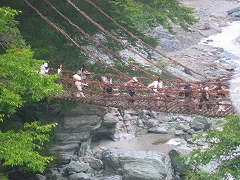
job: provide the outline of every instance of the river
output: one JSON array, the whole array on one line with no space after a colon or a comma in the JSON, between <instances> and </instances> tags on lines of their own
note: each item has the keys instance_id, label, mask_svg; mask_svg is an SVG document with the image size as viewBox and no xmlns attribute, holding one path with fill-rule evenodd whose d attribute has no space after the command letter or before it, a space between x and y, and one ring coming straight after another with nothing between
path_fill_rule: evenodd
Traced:
<instances>
[{"instance_id":1,"label":"river","mask_svg":"<svg viewBox=\"0 0 240 180\"><path fill-rule=\"evenodd\" d=\"M240 69L240 44L237 40L238 36L240 40L240 21L233 21L233 22L228 24L230 25L222 28L222 32L218 34L209 36L208 38L204 38L200 43L207 44L211 46L218 47L224 48L226 60L230 63L234 63L232 64L236 65L237 69Z\"/></svg>"},{"instance_id":2,"label":"river","mask_svg":"<svg viewBox=\"0 0 240 180\"><path fill-rule=\"evenodd\" d=\"M230 84L230 96L233 104L236 108L240 115L240 44L238 41L237 43L237 38L240 39L240 21L234 21L228 24L230 25L222 28L222 32L218 34L207 37L209 38L205 38L200 42L202 43L210 45L216 47L220 47L224 49L226 61L236 66L235 74L232 78Z\"/></svg>"}]
</instances>

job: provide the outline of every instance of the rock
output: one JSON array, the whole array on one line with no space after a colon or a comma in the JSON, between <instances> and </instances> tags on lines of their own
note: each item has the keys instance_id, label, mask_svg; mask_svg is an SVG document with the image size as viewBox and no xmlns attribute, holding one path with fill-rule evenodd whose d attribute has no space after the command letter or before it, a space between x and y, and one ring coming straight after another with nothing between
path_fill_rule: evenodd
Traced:
<instances>
[{"instance_id":1,"label":"rock","mask_svg":"<svg viewBox=\"0 0 240 180\"><path fill-rule=\"evenodd\" d=\"M51 174L49 175L49 179L56 180L61 180L59 179L64 180L68 180L68 178L64 178L63 176L64 174L64 170L66 169L62 168L52 168L51 170Z\"/></svg>"},{"instance_id":2,"label":"rock","mask_svg":"<svg viewBox=\"0 0 240 180\"><path fill-rule=\"evenodd\" d=\"M222 64L223 68L224 68L228 71L234 71L236 68L236 66L231 64Z\"/></svg>"},{"instance_id":3,"label":"rock","mask_svg":"<svg viewBox=\"0 0 240 180\"><path fill-rule=\"evenodd\" d=\"M99 159L98 159L91 157L83 157L79 158L80 163L81 161L85 163L89 163L90 167L94 169L95 170L99 171L99 170L103 169L103 162Z\"/></svg>"},{"instance_id":4,"label":"rock","mask_svg":"<svg viewBox=\"0 0 240 180\"><path fill-rule=\"evenodd\" d=\"M106 108L98 106L86 104L79 103L70 111L64 111L64 114L52 114L54 117L54 119L48 119L48 123L52 121L52 122L56 122L56 119L59 124L54 130L55 136L55 145L51 149L52 152L60 155L61 157L56 163L63 164L69 163L74 153L78 152L79 144L82 142L88 141L91 137L91 132L97 127L103 116L106 112Z\"/></svg>"},{"instance_id":5,"label":"rock","mask_svg":"<svg viewBox=\"0 0 240 180\"><path fill-rule=\"evenodd\" d=\"M164 154L158 152L150 151L144 152L146 151L136 151L120 149L105 149L102 154L102 160L105 165L105 170L106 174L115 174L122 175L123 179L132 180L147 180L145 179L152 180L172 180L172 172L171 165L169 157Z\"/></svg>"},{"instance_id":6,"label":"rock","mask_svg":"<svg viewBox=\"0 0 240 180\"><path fill-rule=\"evenodd\" d=\"M86 142L81 142L80 149L79 147L78 157L91 156L92 156L92 151L91 153L90 145Z\"/></svg>"},{"instance_id":7,"label":"rock","mask_svg":"<svg viewBox=\"0 0 240 180\"><path fill-rule=\"evenodd\" d=\"M234 18L240 18L240 6L238 7L237 7L227 11L228 15Z\"/></svg>"},{"instance_id":8,"label":"rock","mask_svg":"<svg viewBox=\"0 0 240 180\"><path fill-rule=\"evenodd\" d=\"M174 134L176 135L174 136L179 136L184 135L184 134L183 130L176 130Z\"/></svg>"},{"instance_id":9,"label":"rock","mask_svg":"<svg viewBox=\"0 0 240 180\"><path fill-rule=\"evenodd\" d=\"M186 164L182 162L178 159L181 156L183 156L183 153L180 151L176 149L172 149L168 154L171 160L171 164L175 173L176 174L180 174L178 175L182 176L186 173L185 170Z\"/></svg>"},{"instance_id":10,"label":"rock","mask_svg":"<svg viewBox=\"0 0 240 180\"><path fill-rule=\"evenodd\" d=\"M87 172L90 168L89 164L87 163L76 161L72 161L68 164L67 168L67 172L68 170L69 174L84 172Z\"/></svg>"},{"instance_id":11,"label":"rock","mask_svg":"<svg viewBox=\"0 0 240 180\"><path fill-rule=\"evenodd\" d=\"M69 180L87 180L92 179L90 176L84 173L77 173L70 175L68 179Z\"/></svg>"},{"instance_id":12,"label":"rock","mask_svg":"<svg viewBox=\"0 0 240 180\"><path fill-rule=\"evenodd\" d=\"M159 123L159 121L155 119L151 118L152 119L149 119L145 122L148 128L149 126L149 128L152 127L157 126Z\"/></svg>"},{"instance_id":13,"label":"rock","mask_svg":"<svg viewBox=\"0 0 240 180\"><path fill-rule=\"evenodd\" d=\"M170 139L170 140L166 142L166 144L170 144L176 146L181 144L182 143L182 139L178 138L173 138L175 139Z\"/></svg>"},{"instance_id":14,"label":"rock","mask_svg":"<svg viewBox=\"0 0 240 180\"><path fill-rule=\"evenodd\" d=\"M207 118L197 117L196 118L192 120L190 124L191 128L195 130L196 131L202 130L206 130L211 128L211 124L208 120Z\"/></svg>"},{"instance_id":15,"label":"rock","mask_svg":"<svg viewBox=\"0 0 240 180\"><path fill-rule=\"evenodd\" d=\"M149 129L148 128L148 132L154 133L167 134L169 133L168 129L165 127L153 127Z\"/></svg>"},{"instance_id":16,"label":"rock","mask_svg":"<svg viewBox=\"0 0 240 180\"><path fill-rule=\"evenodd\" d=\"M98 177L94 177L93 180L123 180L123 177L118 175L114 175L112 176L108 176Z\"/></svg>"},{"instance_id":17,"label":"rock","mask_svg":"<svg viewBox=\"0 0 240 180\"><path fill-rule=\"evenodd\" d=\"M46 177L40 174L36 174L34 178L34 180L46 180Z\"/></svg>"}]
</instances>

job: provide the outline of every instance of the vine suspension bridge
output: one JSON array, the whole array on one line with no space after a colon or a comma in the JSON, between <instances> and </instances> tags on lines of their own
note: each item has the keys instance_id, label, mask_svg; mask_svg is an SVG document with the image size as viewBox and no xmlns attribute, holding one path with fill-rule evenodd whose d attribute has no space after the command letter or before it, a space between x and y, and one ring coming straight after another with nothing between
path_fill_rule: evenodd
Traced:
<instances>
[{"instance_id":1,"label":"vine suspension bridge","mask_svg":"<svg viewBox=\"0 0 240 180\"><path fill-rule=\"evenodd\" d=\"M42 0L55 12L65 20L70 25L77 29L82 36L96 46L100 47L109 53L117 60L125 63L133 69L145 73L147 77L139 78L139 84L136 88L136 95L132 97L128 95L128 88L124 86L125 82L132 78L122 72L99 57L96 53L81 45L75 38L68 34L65 30L45 16L27 0L24 0L26 4L30 7L44 20L52 27L66 38L82 51L93 59L100 62L113 71L118 75L112 75L115 82L113 86L113 93L110 94L103 91L104 88L100 78L106 75L92 73L88 79L88 87L85 87L83 91L86 98L79 98L75 96L77 90L74 84L72 77L75 72L69 71L63 71L59 81L63 86L66 92L54 96L54 98L66 99L74 101L84 101L88 103L104 106L109 106L121 108L137 108L168 112L177 113L195 113L207 116L225 116L236 112L227 91L224 96L217 96L217 92L212 92L208 101L199 101L202 91L202 81L190 82L160 65L152 60L147 58L142 54L114 35L92 19L83 11L79 8L70 0L66 0L67 3L72 6L74 10L78 12L81 17L83 17L97 27L101 32L126 49L142 58L147 64L158 69L174 78L174 80L164 80L164 86L159 93L154 95L145 85L156 79L153 74L146 70L142 67L131 62L121 56L113 50L102 43L87 33L72 21L47 0ZM105 17L109 20L124 33L128 34L133 39L146 48L164 58L170 63L188 70L194 76L198 76L203 81L208 81L210 86L216 85L216 82L209 80L211 78L200 72L167 56L156 49L147 44L139 38L135 36L125 28L118 23L104 12L95 4L90 0L85 0L90 4ZM221 77L221 82L228 90L230 76ZM184 90L183 86L190 83L194 87L190 90ZM186 91L191 91L191 101L185 99ZM202 109L198 108L202 105Z\"/></svg>"}]
</instances>

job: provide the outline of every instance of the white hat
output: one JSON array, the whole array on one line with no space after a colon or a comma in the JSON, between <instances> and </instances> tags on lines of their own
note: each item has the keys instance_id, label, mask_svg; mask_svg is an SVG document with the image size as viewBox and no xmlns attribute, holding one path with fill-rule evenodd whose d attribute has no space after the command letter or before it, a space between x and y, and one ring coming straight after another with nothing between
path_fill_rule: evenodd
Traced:
<instances>
[{"instance_id":1,"label":"white hat","mask_svg":"<svg viewBox=\"0 0 240 180\"><path fill-rule=\"evenodd\" d=\"M45 62L44 65L44 67L48 67L48 63Z\"/></svg>"},{"instance_id":2,"label":"white hat","mask_svg":"<svg viewBox=\"0 0 240 180\"><path fill-rule=\"evenodd\" d=\"M136 77L134 77L131 79L135 82L139 82L138 81Z\"/></svg>"}]
</instances>

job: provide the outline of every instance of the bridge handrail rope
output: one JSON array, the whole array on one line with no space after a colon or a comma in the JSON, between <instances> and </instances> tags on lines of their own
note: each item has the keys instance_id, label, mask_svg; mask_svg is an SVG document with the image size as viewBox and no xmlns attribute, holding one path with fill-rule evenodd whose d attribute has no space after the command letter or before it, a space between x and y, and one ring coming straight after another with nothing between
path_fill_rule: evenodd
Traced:
<instances>
[{"instance_id":1,"label":"bridge handrail rope","mask_svg":"<svg viewBox=\"0 0 240 180\"><path fill-rule=\"evenodd\" d=\"M97 56L91 51L80 45L67 34L64 30L60 28L47 18L39 11L34 7L33 7L31 3L28 2L28 0L24 0L26 4L32 8L32 9L38 13L40 17L44 19L45 21L59 32L62 34L74 44L79 48L86 52L86 53L91 55L94 58L101 62L107 66L111 69L119 74L123 75L122 76L130 78L129 76L123 73L117 69L107 63L103 60L101 59Z\"/></svg>"},{"instance_id":2,"label":"bridge handrail rope","mask_svg":"<svg viewBox=\"0 0 240 180\"><path fill-rule=\"evenodd\" d=\"M87 97L81 100L100 105L115 106L125 108L134 107L143 108L168 112L185 112L187 108L192 108L191 110L187 110L189 112L199 113L199 109L198 106L201 105L206 107L209 105L211 106L211 110L205 110L202 112L204 115L215 116L219 116L226 115L230 113L236 113L234 108L231 103L228 92L223 96L219 97L216 91L212 91L209 98L210 100L206 102L199 102L200 94L204 91L197 88L191 89L192 97L192 102L186 101L184 94L190 90L181 89L181 86L175 87L163 87L159 93L154 92L150 90L145 86L141 85L136 87L136 94L134 97L130 97L128 93L128 87L124 86L124 82L113 84L112 88L117 90L110 94L104 91L98 86L103 86L101 82L92 80L94 81L89 81L89 86L86 88L84 88L84 93ZM65 89L67 93L60 94L57 98L65 99L80 100L72 96L77 90L74 84L74 81L70 78L61 78L61 83ZM218 107L224 106L225 110L222 112L218 112ZM137 104L129 104L128 101L133 99ZM158 101L161 105L157 105Z\"/></svg>"},{"instance_id":3,"label":"bridge handrail rope","mask_svg":"<svg viewBox=\"0 0 240 180\"><path fill-rule=\"evenodd\" d=\"M115 20L111 17L106 14L103 10L90 0L87 0L85 1L91 4L104 15L109 19L117 26L123 30L127 33L133 38L137 40L149 48L154 51L158 54L168 59L176 64L177 64L203 77L206 79L207 79L206 75L202 74L187 66L177 61L170 57L166 56L166 55L155 48L154 48L148 44L143 41L143 40L138 37L134 35L121 25Z\"/></svg>"},{"instance_id":4,"label":"bridge handrail rope","mask_svg":"<svg viewBox=\"0 0 240 180\"><path fill-rule=\"evenodd\" d=\"M187 84L177 79L164 79L163 81L164 87L173 89L176 88L180 88ZM228 79L222 79L222 80L215 82L217 81L210 81L209 80L208 85L210 88L214 86L218 83L221 83L227 90L229 87L229 83ZM116 75L112 75L112 77L115 83L113 84L121 84L126 83L129 79L129 77L125 77ZM99 83L99 79L107 75L105 74L95 73L91 73L89 76L89 80L90 82L94 82L97 80ZM62 74L61 78L68 79L72 79L72 76L77 72L66 70L64 70L60 73ZM138 77L138 78L140 85L141 86L145 86L146 88L147 84L148 84L152 82L152 78L140 77ZM193 90L196 89L201 89L201 82L195 82L194 87L193 85ZM52 69L48 72L51 73L49 74L56 73L56 69L50 68Z\"/></svg>"},{"instance_id":5,"label":"bridge handrail rope","mask_svg":"<svg viewBox=\"0 0 240 180\"><path fill-rule=\"evenodd\" d=\"M186 83L178 79L164 79L163 81L164 87L171 88L183 88L184 85L186 85ZM125 82L126 83L129 79L129 77L125 77L116 75L112 75L112 77L115 83L113 84L121 84ZM99 81L99 79L101 79L107 75L105 74L96 73L92 72L89 76L89 80L92 81ZM66 78L72 79L72 76L77 73L74 71L66 70L62 70L61 74L61 78L63 78L68 79ZM152 78L150 77L138 77L139 82L141 86L148 86L146 85L152 82ZM226 77L222 77L218 82L222 84L225 88L225 89L229 89L229 79L230 79L227 75ZM194 88L196 89L200 89L201 87L202 82L197 81L193 83L191 83ZM209 78L208 83L209 88L215 86L217 82L216 81L215 79L210 79ZM58 71L55 69L51 68L49 72L50 74L54 74Z\"/></svg>"},{"instance_id":6,"label":"bridge handrail rope","mask_svg":"<svg viewBox=\"0 0 240 180\"><path fill-rule=\"evenodd\" d=\"M85 12L81 10L74 4L69 0L65 0L70 4L82 15L96 26L110 37L118 42L129 50L143 58L143 59L151 64L152 64L160 69L165 72L166 72L172 76L178 79L180 79L185 82L189 82L188 81L182 78L177 76L168 70L164 68L153 62L153 61L148 59L142 55L142 54L137 51L133 49L128 45L127 45L120 40L109 32L110 31L105 30L101 25L97 23L88 16Z\"/></svg>"},{"instance_id":7,"label":"bridge handrail rope","mask_svg":"<svg viewBox=\"0 0 240 180\"><path fill-rule=\"evenodd\" d=\"M143 69L142 70L139 66L135 65L132 63L128 61L112 50L98 41L96 40L91 36L87 33L74 23L68 18L59 11L58 11L56 7L51 4L48 0L43 0L53 9L70 24L80 31L81 33L91 41L98 45L102 47L106 50L112 54L116 57L117 57L128 64L132 67L139 70L143 72L149 76L152 77L153 75Z\"/></svg>"}]
</instances>

